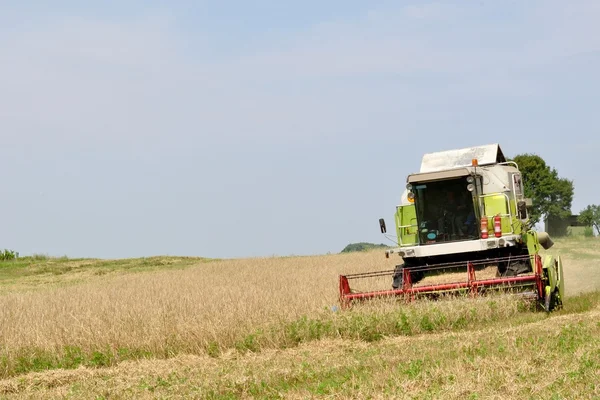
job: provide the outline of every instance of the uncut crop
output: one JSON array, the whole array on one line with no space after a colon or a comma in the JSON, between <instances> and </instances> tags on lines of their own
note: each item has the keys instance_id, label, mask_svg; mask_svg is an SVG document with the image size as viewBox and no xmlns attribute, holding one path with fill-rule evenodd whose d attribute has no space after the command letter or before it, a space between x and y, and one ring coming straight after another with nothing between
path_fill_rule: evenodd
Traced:
<instances>
[{"instance_id":1,"label":"uncut crop","mask_svg":"<svg viewBox=\"0 0 600 400\"><path fill-rule=\"evenodd\" d=\"M324 338L345 338L371 341L394 335L412 335L425 332L475 327L525 311L521 303L509 297L492 300L421 303L408 307L392 301L374 302L343 313L338 310L338 277L340 273L393 269L397 260L385 258L380 250L375 252L305 257L279 257L200 262L193 267L114 276L97 275L82 283L10 292L0 296L0 377L7 377L34 370L75 367L79 365L100 366L112 365L124 359L149 358L166 358L179 354L206 354L217 356L225 351L259 351L263 348L283 348L307 341ZM391 281L376 282L377 287L389 287Z\"/></svg>"},{"instance_id":2,"label":"uncut crop","mask_svg":"<svg viewBox=\"0 0 600 400\"><path fill-rule=\"evenodd\" d=\"M289 258L267 258L220 261L200 264L191 268L120 276L115 278L97 279L87 283L36 291L9 293L0 297L0 342L2 353L0 361L5 376L17 369L36 369L36 365L22 365L27 362L38 363L40 368L47 366L61 366L61 357L80 359L91 356L100 365L111 361L107 358L133 352L139 355L165 357L178 352L197 352L231 347L245 335L258 326L275 324L318 312L337 304L337 272L364 268L381 268L382 255L378 254Z\"/></svg>"}]
</instances>

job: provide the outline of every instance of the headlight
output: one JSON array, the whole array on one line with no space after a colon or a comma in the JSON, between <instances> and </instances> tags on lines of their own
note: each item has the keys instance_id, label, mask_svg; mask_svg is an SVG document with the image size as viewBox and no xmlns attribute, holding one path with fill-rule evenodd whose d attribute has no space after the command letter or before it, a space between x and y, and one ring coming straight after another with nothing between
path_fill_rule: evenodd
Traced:
<instances>
[{"instance_id":1,"label":"headlight","mask_svg":"<svg viewBox=\"0 0 600 400\"><path fill-rule=\"evenodd\" d=\"M474 191L475 187L474 184L471 183L467 185L467 190L471 192Z\"/></svg>"},{"instance_id":2,"label":"headlight","mask_svg":"<svg viewBox=\"0 0 600 400\"><path fill-rule=\"evenodd\" d=\"M472 176L468 176L466 180L467 180L468 183L473 183L474 181L474 177Z\"/></svg>"}]
</instances>

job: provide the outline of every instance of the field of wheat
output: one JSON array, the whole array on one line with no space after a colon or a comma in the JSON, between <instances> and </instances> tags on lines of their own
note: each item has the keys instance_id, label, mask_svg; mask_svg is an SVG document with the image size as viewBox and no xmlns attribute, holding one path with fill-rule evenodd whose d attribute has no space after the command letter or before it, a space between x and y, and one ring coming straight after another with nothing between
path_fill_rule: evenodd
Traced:
<instances>
[{"instance_id":1,"label":"field of wheat","mask_svg":"<svg viewBox=\"0 0 600 400\"><path fill-rule=\"evenodd\" d=\"M139 352L167 356L170 351L201 352L208 346L231 347L242 337L257 327L276 324L306 315L313 315L337 304L337 275L340 271L364 268L380 268L385 259L379 254L354 254L356 255L249 259L204 262L180 270L158 270L150 273L91 276L78 284L7 293L1 298L0 317L4 322L0 328L0 337L9 359L23 351L60 352L67 346L87 352L103 349L134 349Z\"/></svg>"},{"instance_id":2,"label":"field of wheat","mask_svg":"<svg viewBox=\"0 0 600 400\"><path fill-rule=\"evenodd\" d=\"M484 329L494 329L500 321L511 321L501 329L513 327L520 336L518 326L539 323L546 329L545 314L532 312L515 298L424 302L408 306L389 301L376 302L347 311L338 309L338 275L344 273L393 269L397 259L386 259L381 251L361 253L298 257L272 257L248 259L216 260L157 258L145 269L145 262L133 263L81 260L47 260L11 268L1 279L0 310L0 394L22 396L80 396L82 388L101 397L101 393L86 386L90 377L111 376L110 395L141 397L155 392L140 384L139 374L128 386L117 378L130 374L119 369L125 364L137 371L147 365L147 371L169 365L185 377L184 382L164 381L171 394L184 395L194 388L203 388L200 397L254 396L279 397L268 388L279 383L273 382L261 389L237 365L272 375L275 371L265 366L271 363L283 381L288 378L281 372L291 368L290 357L300 357L304 363L319 359L315 372L317 381L323 368L332 367L334 384L339 377L338 365L343 364L341 353L351 351L353 341L358 341L357 354L363 354L352 362L375 368L364 354L369 352L364 343L393 346L389 340L413 340L404 351L413 355L414 367L413 385L426 378L424 362L430 363L429 375L453 358L441 347L439 363L435 363L435 353L423 344L432 339L418 339L423 335L445 334L462 335L474 329L483 347L488 342ZM564 258L567 295L575 300L553 318L568 318L582 312L590 312L590 317L597 317L600 285L600 246L596 239L580 240L558 240L549 253L560 254ZM342 390L348 379L343 379L339 394L360 397L363 389L372 396L380 391L357 381L358 389ZM293 385L278 391L310 398L315 392ZM200 368L209 380L201 384L185 385L191 374ZM278 351L290 352L280 356L282 363L255 359ZM600 366L600 351L597 344L592 350L591 367ZM303 358L294 352L305 346L314 346L311 356ZM600 325L593 324L576 334L596 334ZM499 347L517 346L510 341L503 344L494 343L493 358ZM221 393L223 380L237 383ZM429 361L418 357L418 347ZM460 372L447 364L455 377ZM61 385L54 381L59 370ZM599 395L597 385L589 392ZM329 353L333 364L322 357ZM371 347L375 353L381 352L381 347ZM386 281L379 281L377 285L392 285ZM348 372L356 380L361 376ZM532 351L521 347L520 352Z\"/></svg>"}]
</instances>

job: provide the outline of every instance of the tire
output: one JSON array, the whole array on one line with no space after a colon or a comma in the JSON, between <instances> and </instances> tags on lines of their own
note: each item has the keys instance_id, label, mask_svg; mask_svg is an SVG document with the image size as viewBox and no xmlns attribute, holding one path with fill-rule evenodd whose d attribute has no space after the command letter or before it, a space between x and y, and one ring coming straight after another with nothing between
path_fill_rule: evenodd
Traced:
<instances>
[{"instance_id":1,"label":"tire","mask_svg":"<svg viewBox=\"0 0 600 400\"><path fill-rule=\"evenodd\" d=\"M561 308L562 306L562 302L557 292L557 289L545 294L544 299L544 307L547 313Z\"/></svg>"},{"instance_id":2,"label":"tire","mask_svg":"<svg viewBox=\"0 0 600 400\"><path fill-rule=\"evenodd\" d=\"M397 265L395 269L393 277L392 288L395 290L399 289L403 287L403 272L406 267L405 263ZM424 278L424 272L419 270L415 271L409 268L410 272L411 280L412 284L415 284Z\"/></svg>"},{"instance_id":3,"label":"tire","mask_svg":"<svg viewBox=\"0 0 600 400\"><path fill-rule=\"evenodd\" d=\"M547 313L551 311L552 296L552 294L551 292L547 292L545 295L544 302L544 307Z\"/></svg>"},{"instance_id":4,"label":"tire","mask_svg":"<svg viewBox=\"0 0 600 400\"><path fill-rule=\"evenodd\" d=\"M402 287L403 281L403 276L404 262L403 264L397 265L394 272L392 284L392 289L396 290Z\"/></svg>"},{"instance_id":5,"label":"tire","mask_svg":"<svg viewBox=\"0 0 600 400\"><path fill-rule=\"evenodd\" d=\"M514 262L501 269L499 265L499 271L502 271L500 275L501 276L516 276L522 273L530 272L529 271L530 269L526 263L522 262Z\"/></svg>"}]
</instances>

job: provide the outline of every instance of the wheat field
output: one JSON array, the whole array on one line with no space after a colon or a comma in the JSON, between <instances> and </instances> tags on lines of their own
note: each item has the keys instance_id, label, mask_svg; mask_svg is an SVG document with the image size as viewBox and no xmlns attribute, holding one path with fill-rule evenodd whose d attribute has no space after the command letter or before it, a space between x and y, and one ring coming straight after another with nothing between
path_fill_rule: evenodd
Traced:
<instances>
[{"instance_id":1,"label":"wheat field","mask_svg":"<svg viewBox=\"0 0 600 400\"><path fill-rule=\"evenodd\" d=\"M116 276L91 275L76 284L63 286L57 285L25 291L15 290L0 297L0 336L5 358L3 375L7 376L12 373L11 361L32 353L52 354L61 352L67 347L86 353L108 349L127 351L133 349L137 352L166 357L170 352L203 353L208 346L230 347L257 327L278 324L296 319L304 315L315 315L337 305L337 281L339 273L364 269L379 269L383 266L394 266L379 253L305 257L279 257L214 261L178 270L160 270L142 274L120 274Z\"/></svg>"},{"instance_id":2,"label":"wheat field","mask_svg":"<svg viewBox=\"0 0 600 400\"><path fill-rule=\"evenodd\" d=\"M66 263L68 271L12 279L0 296L0 377L4 379L0 385L0 394L19 393L26 385L21 377L49 370L77 369L85 376L100 367L112 375L126 362L166 362L170 359L200 360L213 363L236 354L264 354L269 351L286 351L301 346L339 340L381 341L385 338L478 329L504 319L530 322L543 321L544 315L526 311L514 298L501 298L491 302L487 300L428 303L399 307L397 303L383 301L348 311L338 311L338 274L393 269L397 259L386 259L382 251L301 257L275 257L189 262L184 267L143 271L116 270L112 273L94 273L94 263L86 260ZM600 249L597 240L560 240L548 253L559 254L564 258L567 296L600 290L600 268L596 267ZM391 282L384 280L375 283L388 289ZM69 379L63 389L75 385ZM86 262L86 271L79 269Z\"/></svg>"}]
</instances>

